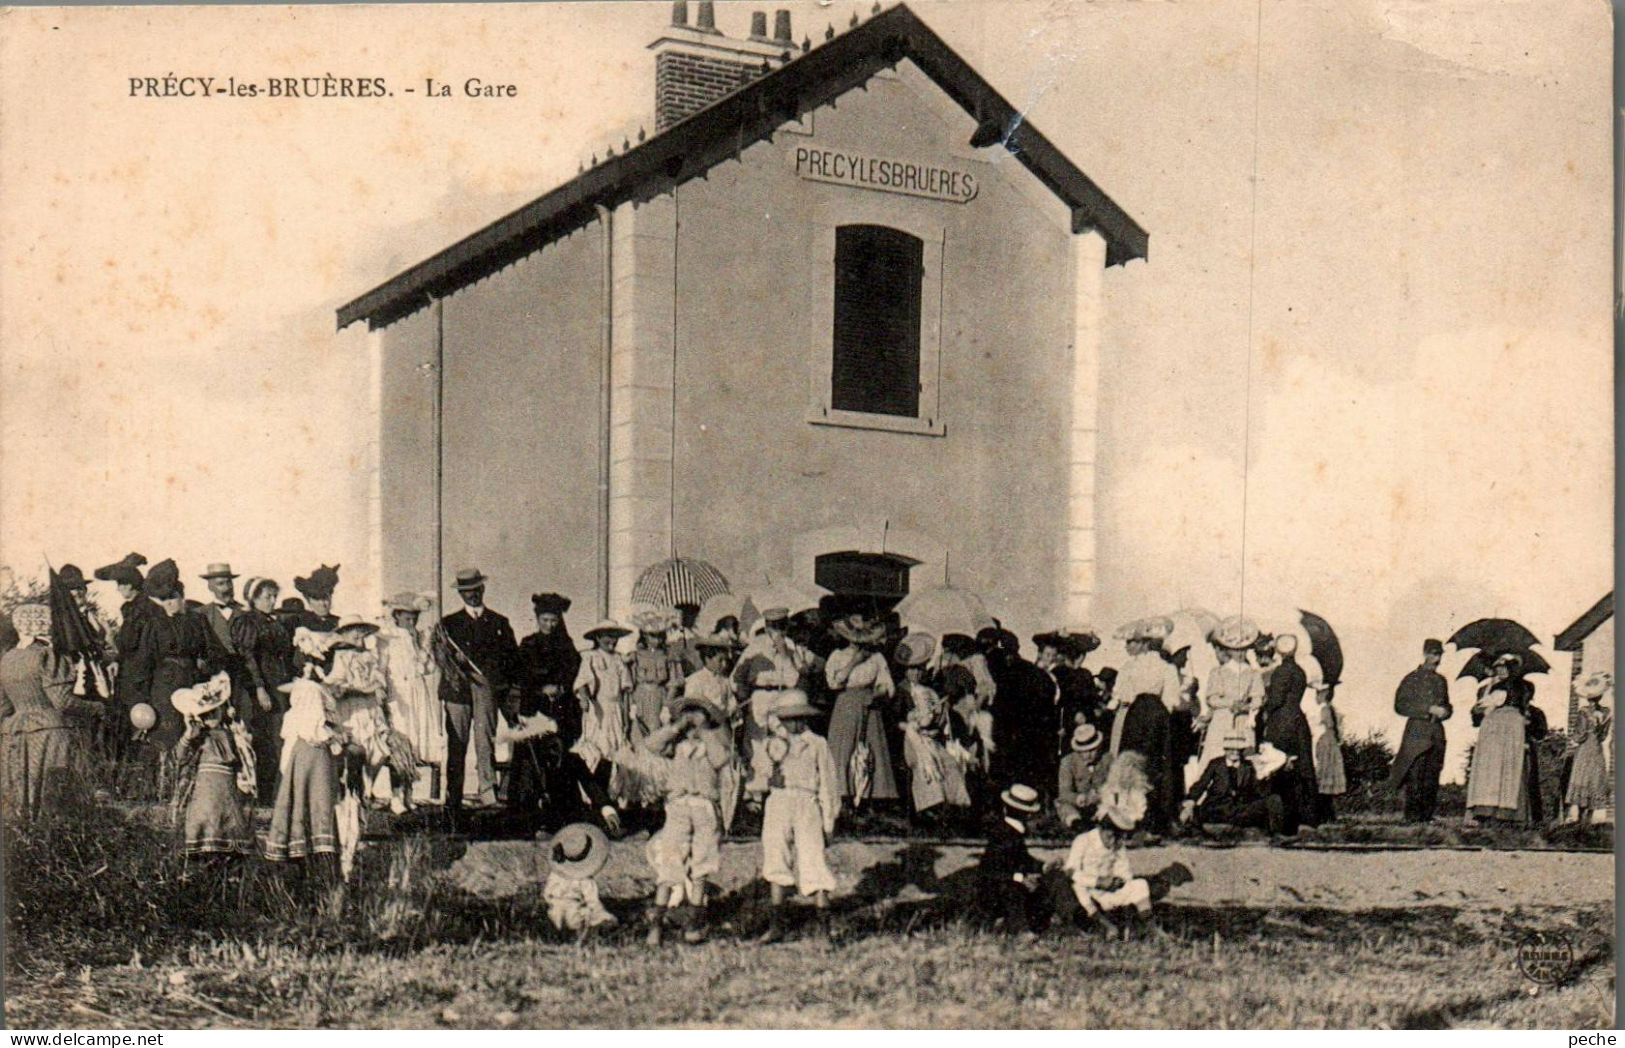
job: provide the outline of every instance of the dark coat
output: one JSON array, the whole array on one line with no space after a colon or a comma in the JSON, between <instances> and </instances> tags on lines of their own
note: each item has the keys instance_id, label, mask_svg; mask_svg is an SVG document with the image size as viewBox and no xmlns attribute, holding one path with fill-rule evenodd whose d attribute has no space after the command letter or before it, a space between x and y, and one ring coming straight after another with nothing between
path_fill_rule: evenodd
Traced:
<instances>
[{"instance_id":1,"label":"dark coat","mask_svg":"<svg viewBox=\"0 0 1625 1048\"><path fill-rule=\"evenodd\" d=\"M1057 685L1059 748L1062 752L1066 751L1077 718L1080 714L1090 724L1100 727L1100 694L1092 673L1086 669L1062 665L1052 672Z\"/></svg>"},{"instance_id":2,"label":"dark coat","mask_svg":"<svg viewBox=\"0 0 1625 1048\"><path fill-rule=\"evenodd\" d=\"M494 696L500 700L518 678L518 645L508 618L486 607L477 619L464 608L444 617L441 624L443 630L485 678ZM466 694L447 674L442 674L441 697L443 702L464 703L471 701Z\"/></svg>"},{"instance_id":3,"label":"dark coat","mask_svg":"<svg viewBox=\"0 0 1625 1048\"><path fill-rule=\"evenodd\" d=\"M1056 715L1056 683L1049 675L1030 662L1015 656L1003 656L996 654L989 657L989 668L997 688L992 705L994 748L994 780L1004 784L1020 782L1045 791L1055 782L1057 758L1053 735Z\"/></svg>"},{"instance_id":4,"label":"dark coat","mask_svg":"<svg viewBox=\"0 0 1625 1048\"><path fill-rule=\"evenodd\" d=\"M173 706L169 698L176 690L203 682L218 665L211 656L216 649L209 627L201 614L188 607L171 617L159 607L142 622L139 659L152 667L150 702L158 716L158 724L149 732L148 740L167 752L178 742L184 727L183 719Z\"/></svg>"},{"instance_id":5,"label":"dark coat","mask_svg":"<svg viewBox=\"0 0 1625 1048\"><path fill-rule=\"evenodd\" d=\"M1222 756L1211 760L1188 795L1205 821L1228 822L1245 807L1261 797L1262 793L1256 772L1250 762L1243 760L1235 767L1231 767Z\"/></svg>"},{"instance_id":6,"label":"dark coat","mask_svg":"<svg viewBox=\"0 0 1625 1048\"><path fill-rule=\"evenodd\" d=\"M1446 720L1452 711L1446 679L1435 671L1419 666L1404 677L1395 693L1394 711L1407 719L1400 747L1391 770L1390 781L1398 784L1407 777L1413 764L1423 755L1434 749L1444 750L1445 735L1442 723L1429 712L1429 707L1440 706L1446 710Z\"/></svg>"},{"instance_id":7,"label":"dark coat","mask_svg":"<svg viewBox=\"0 0 1625 1048\"><path fill-rule=\"evenodd\" d=\"M1147 823L1151 830L1165 829L1177 815L1183 783L1176 779L1183 773L1173 762L1170 735L1170 713L1158 695L1142 694L1134 699L1127 709L1118 712L1125 719L1118 753L1137 752L1143 756L1146 776L1152 790L1149 800Z\"/></svg>"},{"instance_id":8,"label":"dark coat","mask_svg":"<svg viewBox=\"0 0 1625 1048\"><path fill-rule=\"evenodd\" d=\"M121 622L115 638L119 671L115 686L115 695L120 705L127 710L135 705L149 701L154 666L150 658L143 654L141 643L144 623L149 616L164 613L150 598L143 595L124 603L121 609Z\"/></svg>"},{"instance_id":9,"label":"dark coat","mask_svg":"<svg viewBox=\"0 0 1625 1048\"><path fill-rule=\"evenodd\" d=\"M581 663L581 657L568 633L561 628L549 637L538 633L529 635L519 644L517 660L519 693L518 712L523 715L546 714L559 724L559 736L568 748L579 738L581 719L579 702L573 693L575 680ZM547 689L557 688L556 695L548 696Z\"/></svg>"},{"instance_id":10,"label":"dark coat","mask_svg":"<svg viewBox=\"0 0 1625 1048\"><path fill-rule=\"evenodd\" d=\"M1264 703L1257 717L1257 737L1260 743L1269 742L1293 760L1293 765L1276 773L1277 790L1290 804L1289 826L1297 820L1316 821L1318 806L1318 788L1313 760L1313 740L1310 726L1301 709L1301 702L1308 685L1306 674L1293 657L1285 657L1274 669L1267 684Z\"/></svg>"}]
</instances>

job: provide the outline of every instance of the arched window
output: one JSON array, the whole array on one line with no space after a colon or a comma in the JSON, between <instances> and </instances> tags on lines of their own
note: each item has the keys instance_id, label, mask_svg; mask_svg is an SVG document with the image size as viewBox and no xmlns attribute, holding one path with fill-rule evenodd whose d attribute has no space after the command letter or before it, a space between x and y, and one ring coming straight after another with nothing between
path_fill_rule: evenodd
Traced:
<instances>
[{"instance_id":1,"label":"arched window","mask_svg":"<svg viewBox=\"0 0 1625 1048\"><path fill-rule=\"evenodd\" d=\"M845 225L836 229L833 346L830 406L837 410L910 417L920 414L921 294L923 274L923 241L907 233L879 225Z\"/></svg>"}]
</instances>

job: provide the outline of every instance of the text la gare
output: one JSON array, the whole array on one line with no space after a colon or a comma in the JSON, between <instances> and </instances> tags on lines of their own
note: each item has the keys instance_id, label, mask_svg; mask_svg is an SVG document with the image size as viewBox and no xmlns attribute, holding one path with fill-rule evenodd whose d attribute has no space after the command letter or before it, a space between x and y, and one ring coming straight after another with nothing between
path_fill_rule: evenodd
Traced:
<instances>
[{"instance_id":1,"label":"text la gare","mask_svg":"<svg viewBox=\"0 0 1625 1048\"><path fill-rule=\"evenodd\" d=\"M489 83L478 78L468 78L463 82L461 94L465 97L476 98L513 98L518 96L518 85ZM438 81L433 78L426 78L424 94L429 97L440 98L453 97L453 88L451 84Z\"/></svg>"}]
</instances>

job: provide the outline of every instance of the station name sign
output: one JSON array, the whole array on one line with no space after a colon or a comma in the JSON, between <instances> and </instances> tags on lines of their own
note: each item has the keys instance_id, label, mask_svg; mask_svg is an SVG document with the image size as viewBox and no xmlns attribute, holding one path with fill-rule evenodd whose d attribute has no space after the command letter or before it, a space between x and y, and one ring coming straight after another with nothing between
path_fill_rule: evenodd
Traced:
<instances>
[{"instance_id":1,"label":"station name sign","mask_svg":"<svg viewBox=\"0 0 1625 1048\"><path fill-rule=\"evenodd\" d=\"M870 156L848 151L812 146L798 146L790 151L789 158L796 174L803 179L960 203L968 202L976 197L979 187L976 175L971 172L928 163Z\"/></svg>"}]
</instances>

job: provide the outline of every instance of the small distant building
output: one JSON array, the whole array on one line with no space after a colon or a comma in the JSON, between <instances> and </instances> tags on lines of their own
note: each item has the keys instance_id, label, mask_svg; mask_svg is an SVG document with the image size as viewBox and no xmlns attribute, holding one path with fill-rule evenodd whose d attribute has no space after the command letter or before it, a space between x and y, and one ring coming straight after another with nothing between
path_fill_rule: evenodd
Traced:
<instances>
[{"instance_id":1,"label":"small distant building","mask_svg":"<svg viewBox=\"0 0 1625 1048\"><path fill-rule=\"evenodd\" d=\"M744 593L771 580L891 599L946 582L987 595L991 611L1016 628L1087 620L1095 585L1097 395L1105 269L1147 256L1147 233L907 7L894 6L852 26L795 35L787 11L753 13L749 37L723 35L707 2L692 23L683 0L651 46L656 71L652 134L612 148L574 179L342 306L339 327L363 321L374 334L379 463L375 516L382 591L420 587L468 564L491 575L491 605L520 615L532 589L566 592L584 613L624 614L638 573L669 556L703 557Z\"/></svg>"},{"instance_id":2,"label":"small distant building","mask_svg":"<svg viewBox=\"0 0 1625 1048\"><path fill-rule=\"evenodd\" d=\"M1614 593L1610 592L1555 637L1554 649L1572 654L1572 661L1567 730L1571 736L1576 730L1581 702L1577 688L1583 677L1595 672L1615 673L1615 638ZM1614 730L1604 744L1610 774L1614 768Z\"/></svg>"}]
</instances>

